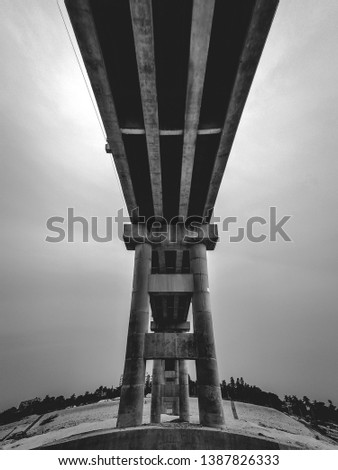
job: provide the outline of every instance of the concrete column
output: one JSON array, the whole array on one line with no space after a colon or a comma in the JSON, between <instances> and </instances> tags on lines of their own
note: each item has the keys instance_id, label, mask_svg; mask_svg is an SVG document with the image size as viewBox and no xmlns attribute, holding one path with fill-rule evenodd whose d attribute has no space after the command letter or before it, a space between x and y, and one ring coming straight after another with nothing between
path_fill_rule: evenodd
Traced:
<instances>
[{"instance_id":1,"label":"concrete column","mask_svg":"<svg viewBox=\"0 0 338 470\"><path fill-rule=\"evenodd\" d=\"M203 243L192 245L190 253L191 270L193 274L194 282L194 291L192 300L194 333L195 334L198 351L198 358L196 361L196 370L198 389L198 397L200 424L212 427L221 427L224 423L224 416L215 350L213 329L210 300L206 254L206 248Z\"/></svg>"},{"instance_id":2,"label":"concrete column","mask_svg":"<svg viewBox=\"0 0 338 470\"><path fill-rule=\"evenodd\" d=\"M117 424L118 428L136 426L142 425L144 396L145 372L145 368L146 362L144 358L144 349L145 335L148 331L149 319L149 307L148 278L151 271L151 260L152 250L149 244L144 243L136 245L135 254L133 285L130 316L125 361L123 380Z\"/></svg>"},{"instance_id":3,"label":"concrete column","mask_svg":"<svg viewBox=\"0 0 338 470\"><path fill-rule=\"evenodd\" d=\"M174 381L177 392L178 394L179 386L179 360L175 360L175 379ZM179 416L180 415L179 402L179 395L177 395L173 400L173 415Z\"/></svg>"},{"instance_id":4,"label":"concrete column","mask_svg":"<svg viewBox=\"0 0 338 470\"><path fill-rule=\"evenodd\" d=\"M186 360L180 360L179 363L179 401L180 419L183 421L189 422L189 386L188 369Z\"/></svg>"},{"instance_id":5,"label":"concrete column","mask_svg":"<svg viewBox=\"0 0 338 470\"><path fill-rule=\"evenodd\" d=\"M151 404L151 423L161 423L162 403L162 398L164 386L164 360L158 359L153 361L152 389Z\"/></svg>"}]
</instances>

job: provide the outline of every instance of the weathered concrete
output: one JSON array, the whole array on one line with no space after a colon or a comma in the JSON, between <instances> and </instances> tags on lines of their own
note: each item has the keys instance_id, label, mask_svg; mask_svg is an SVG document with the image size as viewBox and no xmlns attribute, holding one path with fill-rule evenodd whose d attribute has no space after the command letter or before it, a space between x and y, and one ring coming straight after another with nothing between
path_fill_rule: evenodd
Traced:
<instances>
[{"instance_id":1,"label":"weathered concrete","mask_svg":"<svg viewBox=\"0 0 338 470\"><path fill-rule=\"evenodd\" d=\"M162 401L162 391L165 383L164 378L164 360L158 359L153 361L152 389L151 402L151 423L161 423Z\"/></svg>"},{"instance_id":2,"label":"weathered concrete","mask_svg":"<svg viewBox=\"0 0 338 470\"><path fill-rule=\"evenodd\" d=\"M149 276L149 294L170 294L189 293L193 293L193 278L191 274L154 274Z\"/></svg>"},{"instance_id":3,"label":"weathered concrete","mask_svg":"<svg viewBox=\"0 0 338 470\"><path fill-rule=\"evenodd\" d=\"M144 357L147 359L196 359L198 350L195 339L195 335L192 333L146 333L145 338Z\"/></svg>"},{"instance_id":4,"label":"weathered concrete","mask_svg":"<svg viewBox=\"0 0 338 470\"><path fill-rule=\"evenodd\" d=\"M198 428L191 426L185 428L152 426L145 426L138 428L131 428L123 430L114 430L110 432L102 431L91 432L68 439L62 440L40 448L38 449L64 450L151 450L155 449L160 450L217 450L277 450L281 448L278 443L271 440L238 434L234 434L219 430ZM283 449L287 448L283 445Z\"/></svg>"},{"instance_id":5,"label":"weathered concrete","mask_svg":"<svg viewBox=\"0 0 338 470\"><path fill-rule=\"evenodd\" d=\"M173 361L168 361L168 359L165 363L165 371L164 373L165 383L163 391L163 413L175 415L179 416L179 383L178 362L177 360Z\"/></svg>"},{"instance_id":6,"label":"weathered concrete","mask_svg":"<svg viewBox=\"0 0 338 470\"><path fill-rule=\"evenodd\" d=\"M198 388L198 398L200 419L200 423L207 426L218 427L224 425L224 417L217 365L211 312L206 253L206 247L202 244L196 244L191 249L191 268L194 279L194 292L192 301L193 311L193 323L198 357L196 361L196 369Z\"/></svg>"},{"instance_id":7,"label":"weathered concrete","mask_svg":"<svg viewBox=\"0 0 338 470\"><path fill-rule=\"evenodd\" d=\"M179 389L179 360L176 360L175 363L175 375L174 379L175 385L175 398L173 404L173 414L175 415L179 415L180 413L180 408Z\"/></svg>"},{"instance_id":8,"label":"weathered concrete","mask_svg":"<svg viewBox=\"0 0 338 470\"><path fill-rule=\"evenodd\" d=\"M183 421L189 422L189 382L187 362L186 360L180 360L179 363L179 403L180 419Z\"/></svg>"},{"instance_id":9,"label":"weathered concrete","mask_svg":"<svg viewBox=\"0 0 338 470\"><path fill-rule=\"evenodd\" d=\"M179 323L166 323L166 332L186 332L190 331L190 322L183 322ZM163 327L162 327L155 322L151 322L150 330L156 332L163 332Z\"/></svg>"},{"instance_id":10,"label":"weathered concrete","mask_svg":"<svg viewBox=\"0 0 338 470\"><path fill-rule=\"evenodd\" d=\"M135 255L133 286L130 317L128 333L126 354L122 388L117 427L137 426L142 424L144 395L145 371L144 344L149 322L149 310L148 279L151 269L151 246L147 244L141 244L136 246Z\"/></svg>"}]
</instances>

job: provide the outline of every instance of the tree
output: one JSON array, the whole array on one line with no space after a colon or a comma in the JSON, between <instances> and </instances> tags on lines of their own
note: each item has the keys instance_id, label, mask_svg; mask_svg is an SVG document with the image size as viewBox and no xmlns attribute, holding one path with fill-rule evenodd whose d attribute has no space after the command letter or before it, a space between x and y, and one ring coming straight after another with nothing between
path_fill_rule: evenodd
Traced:
<instances>
[{"instance_id":1,"label":"tree","mask_svg":"<svg viewBox=\"0 0 338 470\"><path fill-rule=\"evenodd\" d=\"M196 397L197 395L197 385L196 381L191 380L190 375L188 375L189 389L189 396L192 397Z\"/></svg>"},{"instance_id":2,"label":"tree","mask_svg":"<svg viewBox=\"0 0 338 470\"><path fill-rule=\"evenodd\" d=\"M302 400L304 404L307 409L310 409L310 405L311 405L310 399L306 396L305 397L304 395Z\"/></svg>"},{"instance_id":3,"label":"tree","mask_svg":"<svg viewBox=\"0 0 338 470\"><path fill-rule=\"evenodd\" d=\"M220 388L221 386L221 394L223 399L229 399L228 391L227 388L227 384L225 380L224 379L221 383Z\"/></svg>"},{"instance_id":4,"label":"tree","mask_svg":"<svg viewBox=\"0 0 338 470\"><path fill-rule=\"evenodd\" d=\"M16 421L18 418L18 412L17 408L13 407L11 407L0 414L0 424L7 424Z\"/></svg>"}]
</instances>

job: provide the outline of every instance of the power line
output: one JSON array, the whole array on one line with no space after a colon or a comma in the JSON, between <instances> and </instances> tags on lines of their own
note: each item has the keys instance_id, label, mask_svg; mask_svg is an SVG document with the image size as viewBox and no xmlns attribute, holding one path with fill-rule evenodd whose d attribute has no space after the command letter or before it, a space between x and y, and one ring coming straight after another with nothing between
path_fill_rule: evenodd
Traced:
<instances>
[{"instance_id":1,"label":"power line","mask_svg":"<svg viewBox=\"0 0 338 470\"><path fill-rule=\"evenodd\" d=\"M74 45L68 28L59 3L59 0L57 0L57 5L64 25L71 45L74 53L81 73L89 96L96 116L103 135L103 136L106 142L107 139L106 134L99 115L96 105L94 101L87 81L78 56Z\"/></svg>"},{"instance_id":2,"label":"power line","mask_svg":"<svg viewBox=\"0 0 338 470\"><path fill-rule=\"evenodd\" d=\"M82 68L80 60L77 54L76 49L74 45L68 28L59 3L59 0L56 0L57 6L68 36L73 51L82 76L95 113L105 141L107 142L107 137L98 111L95 103L92 96L86 77ZM112 165L114 174L121 194L122 201L124 201L124 197L123 192L121 187L121 183L118 177L112 153L109 153L110 160Z\"/></svg>"}]
</instances>

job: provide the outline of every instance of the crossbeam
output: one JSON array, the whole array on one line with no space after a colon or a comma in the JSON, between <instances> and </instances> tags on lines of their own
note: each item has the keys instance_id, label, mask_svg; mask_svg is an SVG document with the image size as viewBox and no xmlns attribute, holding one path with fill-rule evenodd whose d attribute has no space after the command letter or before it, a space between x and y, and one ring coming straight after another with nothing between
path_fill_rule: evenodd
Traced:
<instances>
[{"instance_id":1,"label":"crossbeam","mask_svg":"<svg viewBox=\"0 0 338 470\"><path fill-rule=\"evenodd\" d=\"M191 294L193 291L193 279L192 274L154 274L149 276L149 294Z\"/></svg>"},{"instance_id":2,"label":"crossbeam","mask_svg":"<svg viewBox=\"0 0 338 470\"><path fill-rule=\"evenodd\" d=\"M162 136L179 136L184 134L184 130L182 129L160 129L159 131L159 135ZM146 134L146 130L141 128L121 128L121 133L125 135L144 135ZM197 135L213 135L221 133L222 129L220 128L212 128L208 129L198 129L197 131Z\"/></svg>"},{"instance_id":3,"label":"crossbeam","mask_svg":"<svg viewBox=\"0 0 338 470\"><path fill-rule=\"evenodd\" d=\"M145 336L145 342L144 355L145 359L197 359L198 356L194 333L147 333Z\"/></svg>"}]
</instances>

